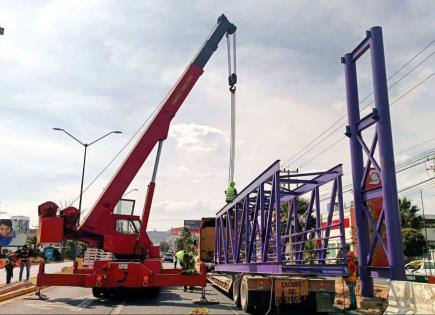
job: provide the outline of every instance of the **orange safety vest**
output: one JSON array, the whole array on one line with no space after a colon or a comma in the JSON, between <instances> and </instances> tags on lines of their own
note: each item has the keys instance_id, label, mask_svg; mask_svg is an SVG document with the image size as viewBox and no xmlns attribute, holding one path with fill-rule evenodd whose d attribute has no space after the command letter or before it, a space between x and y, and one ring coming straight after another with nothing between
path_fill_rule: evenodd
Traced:
<instances>
[{"instance_id":1,"label":"orange safety vest","mask_svg":"<svg viewBox=\"0 0 435 315\"><path fill-rule=\"evenodd\" d=\"M356 284L357 280L357 276L358 266L356 259L356 258L352 252L349 252L347 255L347 267L349 272L349 276L345 277L346 283L352 283Z\"/></svg>"}]
</instances>

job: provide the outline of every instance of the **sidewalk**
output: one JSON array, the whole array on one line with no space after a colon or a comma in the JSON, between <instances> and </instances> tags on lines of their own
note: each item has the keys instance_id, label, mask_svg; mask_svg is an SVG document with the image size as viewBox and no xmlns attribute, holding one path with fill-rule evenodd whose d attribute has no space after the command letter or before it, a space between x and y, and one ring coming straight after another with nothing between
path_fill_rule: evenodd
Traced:
<instances>
[{"instance_id":1,"label":"sidewalk","mask_svg":"<svg viewBox=\"0 0 435 315\"><path fill-rule=\"evenodd\" d=\"M67 267L71 266L72 268L72 261L68 261L66 262L62 262L48 263L45 265L45 269L46 273L53 273L60 272L63 267ZM6 276L5 269L0 269L0 286L2 286L6 284ZM19 267L15 267L14 270L12 281L11 283L17 283L18 281L20 269ZM35 264L31 266L30 275L30 277L35 277L38 273L39 265ZM24 268L23 275L24 280L25 280L26 272Z\"/></svg>"}]
</instances>

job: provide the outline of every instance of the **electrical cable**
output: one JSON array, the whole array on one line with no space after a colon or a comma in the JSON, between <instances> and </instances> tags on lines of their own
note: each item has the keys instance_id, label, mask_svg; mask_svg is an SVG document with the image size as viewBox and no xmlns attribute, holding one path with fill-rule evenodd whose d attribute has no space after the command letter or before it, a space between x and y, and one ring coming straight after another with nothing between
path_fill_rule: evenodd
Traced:
<instances>
[{"instance_id":1,"label":"electrical cable","mask_svg":"<svg viewBox=\"0 0 435 315\"><path fill-rule=\"evenodd\" d=\"M435 75L435 72L432 72L432 73L406 91L406 92L397 97L395 100L390 103L390 107L391 106L395 104L407 96L416 89ZM323 153L329 150L345 138L345 136L341 138L329 147L324 150L318 154L313 158L312 158L307 162L301 165L305 166L308 162L310 162L319 156ZM323 139L324 140L332 135L332 133ZM344 126L346 125L344 124L339 127L340 128ZM299 165L298 169L302 167L300 166Z\"/></svg>"},{"instance_id":2,"label":"electrical cable","mask_svg":"<svg viewBox=\"0 0 435 315\"><path fill-rule=\"evenodd\" d=\"M310 146L320 138L324 134L330 130L338 123L346 117L346 114L343 114L339 119L326 129L318 136L311 141L295 154L291 157L285 162L282 164L289 166L295 162L295 158L303 152ZM435 42L435 40L433 40L424 47L416 54L404 64L397 69L392 75L387 78L387 81L391 79L397 75L402 70L420 55ZM435 54L435 50L421 61L398 80L387 88L390 89L396 85L411 73L414 71L422 64ZM373 91L365 97L360 101L360 105L372 95L373 95ZM360 110L362 111L372 104L374 100ZM328 138L329 136L325 137Z\"/></svg>"},{"instance_id":3,"label":"electrical cable","mask_svg":"<svg viewBox=\"0 0 435 315\"><path fill-rule=\"evenodd\" d=\"M432 177L428 179L417 183L402 189L397 192L400 193L401 193L405 191L418 186L422 184L426 183L435 179L435 175L434 177Z\"/></svg>"}]
</instances>

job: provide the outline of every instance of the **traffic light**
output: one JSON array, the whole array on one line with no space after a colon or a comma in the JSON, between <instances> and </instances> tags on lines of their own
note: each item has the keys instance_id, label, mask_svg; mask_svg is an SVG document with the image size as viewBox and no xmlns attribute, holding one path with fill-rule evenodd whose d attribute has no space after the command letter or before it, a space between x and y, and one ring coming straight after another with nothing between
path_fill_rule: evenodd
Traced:
<instances>
[{"instance_id":1,"label":"traffic light","mask_svg":"<svg viewBox=\"0 0 435 315\"><path fill-rule=\"evenodd\" d=\"M4 28L0 27L0 35L4 35Z\"/></svg>"}]
</instances>

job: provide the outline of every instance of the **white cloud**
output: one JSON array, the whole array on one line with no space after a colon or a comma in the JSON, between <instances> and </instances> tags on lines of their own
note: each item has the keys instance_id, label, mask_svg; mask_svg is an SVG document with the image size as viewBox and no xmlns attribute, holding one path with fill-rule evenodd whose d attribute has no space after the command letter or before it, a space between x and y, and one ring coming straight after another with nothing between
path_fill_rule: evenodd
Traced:
<instances>
[{"instance_id":1,"label":"white cloud","mask_svg":"<svg viewBox=\"0 0 435 315\"><path fill-rule=\"evenodd\" d=\"M218 146L222 142L223 138L223 132L220 130L211 126L194 124L193 122L189 124L179 124L173 125L170 129L169 135L175 138L177 144L177 148L185 150L189 152L210 152L216 150Z\"/></svg>"},{"instance_id":2,"label":"white cloud","mask_svg":"<svg viewBox=\"0 0 435 315\"><path fill-rule=\"evenodd\" d=\"M92 140L110 130L121 129L125 135L109 137L89 150L85 183L92 179L106 164L166 94L203 42L219 15L223 12L238 26L238 59L236 179L239 190L276 159L287 160L345 113L344 73L339 58L358 44L365 35L365 30L382 22L388 75L433 39L434 3L426 1L414 2L377 2L345 3L341 1L241 2L227 4L203 1L192 7L179 3L123 1L72 1L24 2L10 1L0 7L0 22L6 31L0 38L1 99L0 110L0 187L2 207L36 219L36 205L48 199L59 201L77 196L81 174L82 151L66 138L51 131L52 127L63 127L81 139ZM229 96L227 79L225 42L222 43L206 67L203 74L175 118L163 150L150 228L167 229L180 222L165 221L190 215L192 219L214 214L223 203L228 168ZM395 147L401 150L432 137L434 110L432 102L435 95L433 81L429 81L391 108ZM344 163L345 183L350 181L349 147L347 139L304 166L304 170L326 169L338 163ZM430 58L422 67L390 91L390 101L425 77L435 66L435 58ZM140 190L129 195L142 204L154 161L152 154L130 186ZM84 208L90 208L123 159L124 153L85 195ZM371 89L370 66L365 62L357 65L361 100ZM295 163L292 168L298 167L343 136L344 127ZM399 185L403 187L426 175L423 167L398 177ZM434 196L427 191L427 212L433 212ZM419 153L420 148L407 155ZM410 21L404 28L403 21Z\"/></svg>"}]
</instances>

